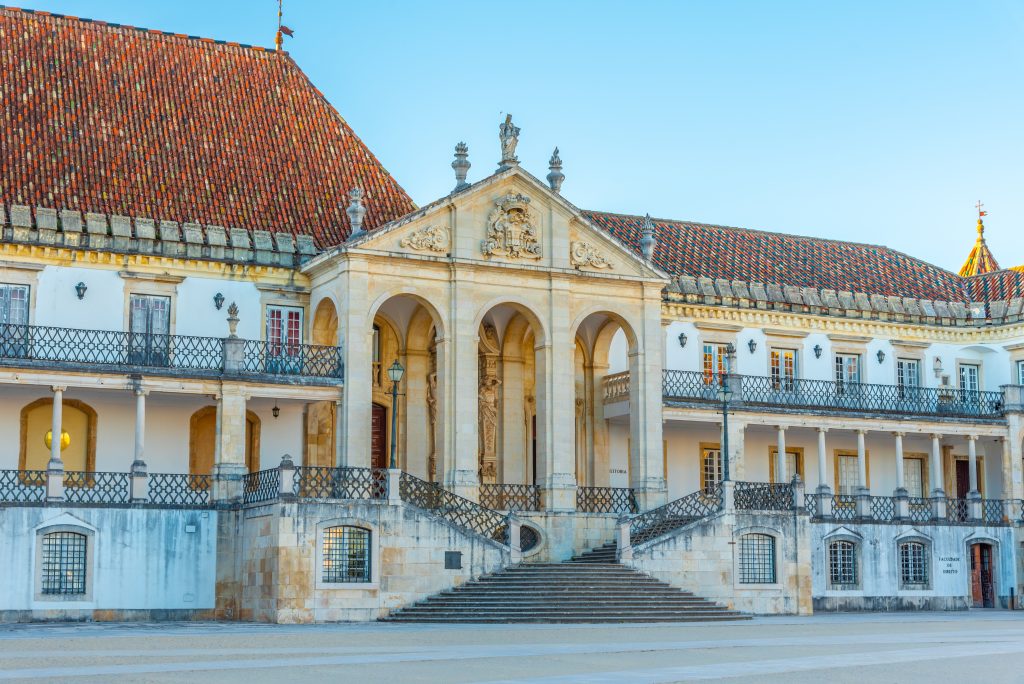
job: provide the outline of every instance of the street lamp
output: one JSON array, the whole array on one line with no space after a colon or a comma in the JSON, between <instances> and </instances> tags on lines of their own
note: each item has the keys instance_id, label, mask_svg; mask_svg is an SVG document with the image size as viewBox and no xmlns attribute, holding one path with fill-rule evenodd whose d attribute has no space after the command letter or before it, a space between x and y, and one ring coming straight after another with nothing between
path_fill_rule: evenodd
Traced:
<instances>
[{"instance_id":1,"label":"street lamp","mask_svg":"<svg viewBox=\"0 0 1024 684\"><path fill-rule=\"evenodd\" d=\"M728 411L729 401L731 397L732 391L727 382L727 374L721 375L718 393L718 397L722 406L723 421L722 438L722 482L729 481L729 456L728 433Z\"/></svg>"},{"instance_id":2,"label":"street lamp","mask_svg":"<svg viewBox=\"0 0 1024 684\"><path fill-rule=\"evenodd\" d=\"M393 469L397 468L396 448L397 444L398 387L404 374L404 367L396 359L388 369L387 374L392 383L391 396L392 394L392 417L391 434L390 457L390 468Z\"/></svg>"}]
</instances>

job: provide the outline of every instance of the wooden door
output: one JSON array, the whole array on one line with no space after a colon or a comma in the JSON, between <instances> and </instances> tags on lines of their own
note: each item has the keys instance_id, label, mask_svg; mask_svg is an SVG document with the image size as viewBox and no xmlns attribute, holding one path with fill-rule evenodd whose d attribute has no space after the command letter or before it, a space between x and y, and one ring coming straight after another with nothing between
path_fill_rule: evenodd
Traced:
<instances>
[{"instance_id":1,"label":"wooden door","mask_svg":"<svg viewBox=\"0 0 1024 684\"><path fill-rule=\"evenodd\" d=\"M966 499L969 489L969 462L964 460L955 460L955 473L956 481L955 485L956 493L956 497L960 499Z\"/></svg>"},{"instance_id":2,"label":"wooden door","mask_svg":"<svg viewBox=\"0 0 1024 684\"><path fill-rule=\"evenodd\" d=\"M389 464L387 445L387 408L378 404L372 404L371 432L371 459L372 467L377 468L387 468Z\"/></svg>"},{"instance_id":3,"label":"wooden door","mask_svg":"<svg viewBox=\"0 0 1024 684\"><path fill-rule=\"evenodd\" d=\"M971 572L972 602L974 608L994 608L994 593L992 559L992 546L988 544L976 544L971 547Z\"/></svg>"}]
</instances>

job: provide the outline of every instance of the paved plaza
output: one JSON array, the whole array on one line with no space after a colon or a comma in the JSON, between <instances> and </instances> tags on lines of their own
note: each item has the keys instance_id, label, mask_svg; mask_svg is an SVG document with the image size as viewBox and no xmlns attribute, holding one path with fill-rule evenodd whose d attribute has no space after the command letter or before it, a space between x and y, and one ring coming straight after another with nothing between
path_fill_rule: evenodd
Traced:
<instances>
[{"instance_id":1,"label":"paved plaza","mask_svg":"<svg viewBox=\"0 0 1024 684\"><path fill-rule=\"evenodd\" d=\"M224 682L422 682L541 682L545 684L664 682L719 680L770 682L943 682L983 680L992 683L1024 681L1024 616L1007 612L915 614L825 615L806 618L762 618L743 623L621 626L547 625L429 626L384 624L288 626L240 624L158 624L10 625L0 627L0 681Z\"/></svg>"}]
</instances>

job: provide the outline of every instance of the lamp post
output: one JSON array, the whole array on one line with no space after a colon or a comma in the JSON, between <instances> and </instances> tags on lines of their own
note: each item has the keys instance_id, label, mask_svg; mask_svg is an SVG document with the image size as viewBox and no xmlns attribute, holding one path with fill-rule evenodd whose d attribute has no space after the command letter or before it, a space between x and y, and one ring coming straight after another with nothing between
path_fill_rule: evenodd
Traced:
<instances>
[{"instance_id":1,"label":"lamp post","mask_svg":"<svg viewBox=\"0 0 1024 684\"><path fill-rule=\"evenodd\" d=\"M725 372L720 375L718 397L722 405L723 423L721 446L722 444L722 481L726 482L730 480L729 467L728 421L728 409L732 391L728 382L735 351L734 345L730 343L726 348L726 357Z\"/></svg>"},{"instance_id":2,"label":"lamp post","mask_svg":"<svg viewBox=\"0 0 1024 684\"><path fill-rule=\"evenodd\" d=\"M397 468L397 445L398 389L399 384L404 374L404 368L396 358L387 371L387 375L392 384L391 392L392 398L391 442L390 447L390 462L389 466L392 470Z\"/></svg>"}]
</instances>

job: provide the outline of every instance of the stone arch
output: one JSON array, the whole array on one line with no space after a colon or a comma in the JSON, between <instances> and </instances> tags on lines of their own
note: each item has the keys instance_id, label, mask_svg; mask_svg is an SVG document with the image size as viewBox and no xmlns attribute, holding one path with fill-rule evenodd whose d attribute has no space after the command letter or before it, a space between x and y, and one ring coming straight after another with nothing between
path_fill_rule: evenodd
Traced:
<instances>
[{"instance_id":1,"label":"stone arch","mask_svg":"<svg viewBox=\"0 0 1024 684\"><path fill-rule=\"evenodd\" d=\"M217 419L217 406L210 405L199 409L190 416L189 427L189 474L211 474L215 463ZM246 410L245 464L249 472L257 472L260 466L260 444L261 420L255 412Z\"/></svg>"},{"instance_id":2,"label":"stone arch","mask_svg":"<svg viewBox=\"0 0 1024 684\"><path fill-rule=\"evenodd\" d=\"M65 470L93 472L96 468L96 442L98 418L97 413L92 407L80 400L64 398L62 402L62 431L69 434L70 442L61 455ZM45 444L45 434L52 429L52 397L43 397L24 406L20 413L19 470L45 470L50 457L50 450Z\"/></svg>"},{"instance_id":3,"label":"stone arch","mask_svg":"<svg viewBox=\"0 0 1024 684\"><path fill-rule=\"evenodd\" d=\"M339 320L336 306L330 297L325 296L318 303L315 309L312 327L312 343L316 345L333 346L338 346L338 327Z\"/></svg>"},{"instance_id":4,"label":"stone arch","mask_svg":"<svg viewBox=\"0 0 1024 684\"><path fill-rule=\"evenodd\" d=\"M524 317L533 329L536 346L544 346L549 338L549 334L544 322L543 317L534 310L534 304L521 297L507 295L494 298L478 309L477 315L473 324L473 330L479 330L486 316L499 307L506 306L513 308Z\"/></svg>"}]
</instances>

